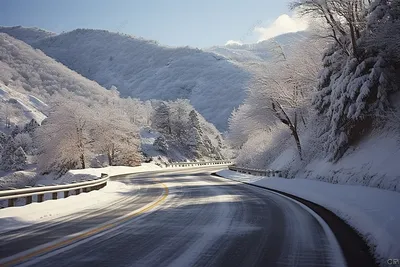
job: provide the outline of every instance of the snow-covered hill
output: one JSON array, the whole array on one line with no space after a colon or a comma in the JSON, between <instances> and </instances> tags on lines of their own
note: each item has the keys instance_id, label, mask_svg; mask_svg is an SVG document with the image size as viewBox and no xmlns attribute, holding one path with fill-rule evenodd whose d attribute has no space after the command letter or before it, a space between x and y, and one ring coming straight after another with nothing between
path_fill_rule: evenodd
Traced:
<instances>
[{"instance_id":1,"label":"snow-covered hill","mask_svg":"<svg viewBox=\"0 0 400 267\"><path fill-rule=\"evenodd\" d=\"M54 95L65 96L70 93L82 96L92 100L101 99L112 94L95 82L89 80L52 59L40 51L35 49L23 42L3 33L0 33L0 82L9 88L24 93L29 92L29 95L36 97L46 102L47 99L54 98ZM31 97L31 100L37 104L41 102Z\"/></svg>"},{"instance_id":2,"label":"snow-covered hill","mask_svg":"<svg viewBox=\"0 0 400 267\"><path fill-rule=\"evenodd\" d=\"M0 104L2 105L2 109L0 111L0 121L4 120L5 111L7 112L10 120L11 125L21 125L26 123L33 119L40 123L46 118L47 104L38 98L28 93L22 93L12 89L6 86L0 82ZM8 105L8 110L4 110L6 105ZM1 125L0 128L1 131Z\"/></svg>"},{"instance_id":3,"label":"snow-covered hill","mask_svg":"<svg viewBox=\"0 0 400 267\"><path fill-rule=\"evenodd\" d=\"M31 44L70 68L108 88L115 85L123 96L129 96L146 100L150 99L173 100L180 98L190 99L191 103L205 118L213 123L221 130L227 130L227 120L233 109L241 103L245 96L245 88L249 77L248 73L223 57L197 49L186 47L175 48L162 46L153 41L149 41L125 35L98 30L74 30L74 31L43 39Z\"/></svg>"},{"instance_id":4,"label":"snow-covered hill","mask_svg":"<svg viewBox=\"0 0 400 267\"><path fill-rule=\"evenodd\" d=\"M21 40L29 44L42 39L56 35L56 33L51 32L41 29L34 27L28 28L20 26L6 27L1 27L0 25L0 32L5 33L12 36L17 39Z\"/></svg>"},{"instance_id":5,"label":"snow-covered hill","mask_svg":"<svg viewBox=\"0 0 400 267\"><path fill-rule=\"evenodd\" d=\"M251 44L230 44L223 46L215 46L206 50L212 52L219 55L236 62L241 63L246 63L256 61L267 61L273 59L275 52L279 53L279 45L285 52L292 51L291 47L297 43L304 41L310 35L306 32L298 32L294 33L290 33L281 35L274 38L257 43Z\"/></svg>"},{"instance_id":6,"label":"snow-covered hill","mask_svg":"<svg viewBox=\"0 0 400 267\"><path fill-rule=\"evenodd\" d=\"M24 41L84 76L97 82L107 88L115 85L123 97L129 96L142 99L174 100L180 98L189 99L191 103L207 120L211 122L221 131L227 130L227 123L232 111L243 102L250 77L248 69L243 66L248 62L271 60L271 50L276 49L278 43L285 48L305 38L305 33L295 33L279 36L273 39L255 44L245 45L233 45L214 47L202 50L188 47L169 47L160 45L156 42L121 34L100 30L80 29L58 35L34 28L8 27L2 27L0 30Z\"/></svg>"}]
</instances>

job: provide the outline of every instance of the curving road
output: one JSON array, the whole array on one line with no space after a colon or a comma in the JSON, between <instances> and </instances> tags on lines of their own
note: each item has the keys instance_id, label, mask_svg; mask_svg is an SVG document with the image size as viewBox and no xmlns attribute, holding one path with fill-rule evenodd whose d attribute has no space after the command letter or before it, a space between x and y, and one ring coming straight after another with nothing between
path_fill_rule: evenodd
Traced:
<instances>
[{"instance_id":1,"label":"curving road","mask_svg":"<svg viewBox=\"0 0 400 267\"><path fill-rule=\"evenodd\" d=\"M66 217L61 220L28 227L3 234L0 243L0 266L19 264L26 266L194 266L344 266L345 264L339 247L331 232L324 223L304 206L287 198L269 191L210 176L215 168L198 168L162 173L131 175L120 179L125 183L134 184L136 189L121 196L120 200L100 210L87 211L83 214L76 214L72 217ZM86 234L75 234L86 230L99 228ZM131 214L121 222L120 216Z\"/></svg>"}]
</instances>

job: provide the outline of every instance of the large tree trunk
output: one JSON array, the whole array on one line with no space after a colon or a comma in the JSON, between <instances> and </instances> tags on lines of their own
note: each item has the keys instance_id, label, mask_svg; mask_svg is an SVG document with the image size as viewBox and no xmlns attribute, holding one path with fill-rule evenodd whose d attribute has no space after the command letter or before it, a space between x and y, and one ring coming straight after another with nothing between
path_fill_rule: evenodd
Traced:
<instances>
[{"instance_id":1,"label":"large tree trunk","mask_svg":"<svg viewBox=\"0 0 400 267\"><path fill-rule=\"evenodd\" d=\"M77 135L78 141L77 139L78 145L78 149L80 153L79 160L80 158L81 168L84 169L85 169L86 166L85 161L85 149L83 141L83 127L76 127Z\"/></svg>"},{"instance_id":2,"label":"large tree trunk","mask_svg":"<svg viewBox=\"0 0 400 267\"><path fill-rule=\"evenodd\" d=\"M353 54L356 58L358 58L357 51L357 46L355 32L355 27L353 22L350 22L349 24L350 28L351 42L352 46Z\"/></svg>"},{"instance_id":3,"label":"large tree trunk","mask_svg":"<svg viewBox=\"0 0 400 267\"><path fill-rule=\"evenodd\" d=\"M277 118L281 120L281 122L288 126L295 140L296 144L299 154L301 161L302 159L302 151L300 139L298 134L297 125L297 113L295 113L295 118L293 124L292 122L287 114L283 108L279 103L280 102L274 101L276 102L272 102L272 107L274 111Z\"/></svg>"},{"instance_id":4,"label":"large tree trunk","mask_svg":"<svg viewBox=\"0 0 400 267\"><path fill-rule=\"evenodd\" d=\"M80 155L81 167L82 169L86 169L84 168L86 167L84 154L83 153Z\"/></svg>"},{"instance_id":5,"label":"large tree trunk","mask_svg":"<svg viewBox=\"0 0 400 267\"><path fill-rule=\"evenodd\" d=\"M109 166L113 166L114 162L115 152L114 144L112 144L111 148L108 149L108 154L107 152Z\"/></svg>"},{"instance_id":6,"label":"large tree trunk","mask_svg":"<svg viewBox=\"0 0 400 267\"><path fill-rule=\"evenodd\" d=\"M108 162L109 166L112 166L112 159L110 151L109 150L107 154L108 158Z\"/></svg>"},{"instance_id":7,"label":"large tree trunk","mask_svg":"<svg viewBox=\"0 0 400 267\"><path fill-rule=\"evenodd\" d=\"M302 150L300 140L297 129L293 127L290 127L290 129L294 138L296 142L297 147L299 154L301 161L302 159Z\"/></svg>"}]
</instances>

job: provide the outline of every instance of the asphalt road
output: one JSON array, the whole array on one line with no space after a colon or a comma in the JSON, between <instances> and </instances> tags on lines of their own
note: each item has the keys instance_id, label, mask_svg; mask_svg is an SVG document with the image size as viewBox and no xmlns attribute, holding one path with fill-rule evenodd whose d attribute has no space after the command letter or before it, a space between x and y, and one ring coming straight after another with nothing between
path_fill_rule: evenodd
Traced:
<instances>
[{"instance_id":1,"label":"asphalt road","mask_svg":"<svg viewBox=\"0 0 400 267\"><path fill-rule=\"evenodd\" d=\"M0 242L0 258L5 258L36 247L45 247L48 242L57 242L61 238L101 225L152 203L151 209L146 210L121 223L115 223L107 229L69 243L43 255L39 254L25 258L24 266L186 266L302 266L306 267L319 266L344 266L344 260L336 241L327 226L300 204L280 195L264 190L214 177L209 174L215 167L165 173L133 175L121 179L124 183L135 184L136 189L121 196L120 200L100 210L87 211L83 214L66 217L56 223L50 221L45 223L2 234Z\"/></svg>"}]
</instances>

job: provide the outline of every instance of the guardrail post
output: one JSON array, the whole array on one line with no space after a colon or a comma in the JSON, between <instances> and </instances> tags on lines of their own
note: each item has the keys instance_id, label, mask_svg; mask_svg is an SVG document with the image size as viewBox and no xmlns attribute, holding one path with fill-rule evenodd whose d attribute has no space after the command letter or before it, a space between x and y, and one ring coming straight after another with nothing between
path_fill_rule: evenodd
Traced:
<instances>
[{"instance_id":1,"label":"guardrail post","mask_svg":"<svg viewBox=\"0 0 400 267\"><path fill-rule=\"evenodd\" d=\"M37 202L43 202L44 196L44 194L38 194L37 197Z\"/></svg>"},{"instance_id":2,"label":"guardrail post","mask_svg":"<svg viewBox=\"0 0 400 267\"><path fill-rule=\"evenodd\" d=\"M55 200L58 198L58 194L59 193L55 192L53 193L52 194L52 199Z\"/></svg>"},{"instance_id":3,"label":"guardrail post","mask_svg":"<svg viewBox=\"0 0 400 267\"><path fill-rule=\"evenodd\" d=\"M69 191L64 191L64 198L67 198L69 195Z\"/></svg>"},{"instance_id":4,"label":"guardrail post","mask_svg":"<svg viewBox=\"0 0 400 267\"><path fill-rule=\"evenodd\" d=\"M33 203L32 202L32 196L27 196L26 199L26 205L29 204Z\"/></svg>"},{"instance_id":5,"label":"guardrail post","mask_svg":"<svg viewBox=\"0 0 400 267\"><path fill-rule=\"evenodd\" d=\"M80 189L76 189L75 192L76 195L79 195L81 191Z\"/></svg>"},{"instance_id":6,"label":"guardrail post","mask_svg":"<svg viewBox=\"0 0 400 267\"><path fill-rule=\"evenodd\" d=\"M15 206L15 200L17 199L13 198L12 199L8 199L8 207L12 207Z\"/></svg>"}]
</instances>

